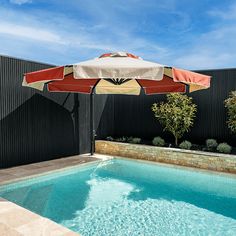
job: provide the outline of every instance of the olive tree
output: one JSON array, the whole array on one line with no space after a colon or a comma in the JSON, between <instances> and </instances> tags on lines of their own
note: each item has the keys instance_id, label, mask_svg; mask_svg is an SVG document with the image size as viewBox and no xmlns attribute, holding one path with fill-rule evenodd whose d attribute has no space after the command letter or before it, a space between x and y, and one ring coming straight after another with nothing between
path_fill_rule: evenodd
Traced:
<instances>
[{"instance_id":1,"label":"olive tree","mask_svg":"<svg viewBox=\"0 0 236 236\"><path fill-rule=\"evenodd\" d=\"M232 91L230 94L229 98L225 100L225 106L227 109L228 118L227 122L228 126L234 134L235 132L236 134L236 91Z\"/></svg>"},{"instance_id":2,"label":"olive tree","mask_svg":"<svg viewBox=\"0 0 236 236\"><path fill-rule=\"evenodd\" d=\"M167 94L167 100L166 102L154 103L151 108L154 113L155 116L160 123L164 128L164 131L168 131L172 133L175 139L175 144L177 147L179 138L181 138L185 132L188 132L193 124L194 119L196 114L197 108L196 104L193 103L192 98L182 94L176 93L170 93L172 94Z\"/></svg>"}]
</instances>

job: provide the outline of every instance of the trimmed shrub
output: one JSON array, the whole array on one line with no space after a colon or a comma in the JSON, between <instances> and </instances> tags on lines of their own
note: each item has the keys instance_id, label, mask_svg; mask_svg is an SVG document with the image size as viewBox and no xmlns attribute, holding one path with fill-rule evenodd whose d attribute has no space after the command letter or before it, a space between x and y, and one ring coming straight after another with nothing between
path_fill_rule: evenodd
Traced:
<instances>
[{"instance_id":1,"label":"trimmed shrub","mask_svg":"<svg viewBox=\"0 0 236 236\"><path fill-rule=\"evenodd\" d=\"M192 146L192 143L188 141L184 140L186 141L181 142L179 146L181 149L185 149L190 150Z\"/></svg>"},{"instance_id":2,"label":"trimmed shrub","mask_svg":"<svg viewBox=\"0 0 236 236\"><path fill-rule=\"evenodd\" d=\"M220 143L217 147L217 151L223 153L228 153L226 154L231 153L232 147L226 143Z\"/></svg>"},{"instance_id":3,"label":"trimmed shrub","mask_svg":"<svg viewBox=\"0 0 236 236\"><path fill-rule=\"evenodd\" d=\"M132 136L128 137L127 138L127 142L130 143L132 142L133 138Z\"/></svg>"},{"instance_id":4,"label":"trimmed shrub","mask_svg":"<svg viewBox=\"0 0 236 236\"><path fill-rule=\"evenodd\" d=\"M201 151L202 149L202 147L200 145L196 144L192 144L191 148L192 150L196 150Z\"/></svg>"},{"instance_id":5,"label":"trimmed shrub","mask_svg":"<svg viewBox=\"0 0 236 236\"><path fill-rule=\"evenodd\" d=\"M207 138L206 143L207 150L212 151L216 149L218 145L217 141L214 139L208 139Z\"/></svg>"},{"instance_id":6,"label":"trimmed shrub","mask_svg":"<svg viewBox=\"0 0 236 236\"><path fill-rule=\"evenodd\" d=\"M124 137L116 138L115 141L120 142L126 142L127 140L127 138L123 136Z\"/></svg>"},{"instance_id":7,"label":"trimmed shrub","mask_svg":"<svg viewBox=\"0 0 236 236\"><path fill-rule=\"evenodd\" d=\"M109 136L105 138L107 139L106 140L110 141L114 141L113 137Z\"/></svg>"},{"instance_id":8,"label":"trimmed shrub","mask_svg":"<svg viewBox=\"0 0 236 236\"><path fill-rule=\"evenodd\" d=\"M152 139L152 144L155 146L160 146L161 147L165 145L165 140L163 139L159 136L158 137L154 137L153 141Z\"/></svg>"},{"instance_id":9,"label":"trimmed shrub","mask_svg":"<svg viewBox=\"0 0 236 236\"><path fill-rule=\"evenodd\" d=\"M138 144L141 143L141 138L136 137L132 138L129 142L134 144Z\"/></svg>"}]
</instances>

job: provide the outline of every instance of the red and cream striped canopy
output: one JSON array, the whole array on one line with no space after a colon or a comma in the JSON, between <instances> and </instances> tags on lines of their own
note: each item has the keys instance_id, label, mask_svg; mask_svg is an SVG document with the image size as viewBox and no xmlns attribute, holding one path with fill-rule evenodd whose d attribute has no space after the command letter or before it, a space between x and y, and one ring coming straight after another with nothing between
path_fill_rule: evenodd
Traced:
<instances>
[{"instance_id":1,"label":"red and cream striped canopy","mask_svg":"<svg viewBox=\"0 0 236 236\"><path fill-rule=\"evenodd\" d=\"M157 63L146 61L130 53L119 52L113 53L104 54L97 58L71 65L61 66L24 74L23 86L31 87L43 91L45 83L49 91L56 92L74 92L90 94L93 90L97 94L120 94L139 95L142 87L146 94L158 94L176 92L184 93L186 90L186 86L189 86L189 91L192 92L198 90L210 88L210 76L208 76L193 72L163 65Z\"/></svg>"}]
</instances>

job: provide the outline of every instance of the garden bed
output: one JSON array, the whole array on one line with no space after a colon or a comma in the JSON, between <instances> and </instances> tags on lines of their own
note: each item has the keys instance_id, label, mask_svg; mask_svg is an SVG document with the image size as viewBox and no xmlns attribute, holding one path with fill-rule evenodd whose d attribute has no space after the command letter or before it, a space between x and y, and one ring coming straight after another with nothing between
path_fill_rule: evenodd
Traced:
<instances>
[{"instance_id":1,"label":"garden bed","mask_svg":"<svg viewBox=\"0 0 236 236\"><path fill-rule=\"evenodd\" d=\"M223 154L199 151L178 149L178 148L159 147L146 145L134 144L97 140L95 148L96 153L105 154L115 156L119 156L137 159L147 160L178 165L198 168L210 170L236 174L236 155Z\"/></svg>"}]
</instances>

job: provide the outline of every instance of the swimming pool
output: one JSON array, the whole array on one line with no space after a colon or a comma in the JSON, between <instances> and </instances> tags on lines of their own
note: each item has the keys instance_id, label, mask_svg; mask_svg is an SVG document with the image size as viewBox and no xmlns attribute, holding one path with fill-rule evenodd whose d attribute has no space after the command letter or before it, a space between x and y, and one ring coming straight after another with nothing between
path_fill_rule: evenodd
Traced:
<instances>
[{"instance_id":1,"label":"swimming pool","mask_svg":"<svg viewBox=\"0 0 236 236\"><path fill-rule=\"evenodd\" d=\"M166 235L235 235L236 229L236 178L189 170L181 168L175 168L161 165L123 159L114 159L98 163L94 163L47 175L7 185L0 187L0 196L39 214L55 221L79 233L84 236L97 235L101 236L106 235L143 235L147 236Z\"/></svg>"}]
</instances>

